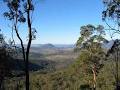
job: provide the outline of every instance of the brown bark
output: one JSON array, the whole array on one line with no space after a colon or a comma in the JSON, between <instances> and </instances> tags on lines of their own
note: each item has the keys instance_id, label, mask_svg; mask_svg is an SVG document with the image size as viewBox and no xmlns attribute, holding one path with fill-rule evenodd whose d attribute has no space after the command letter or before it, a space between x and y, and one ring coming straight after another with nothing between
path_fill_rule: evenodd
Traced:
<instances>
[{"instance_id":1,"label":"brown bark","mask_svg":"<svg viewBox=\"0 0 120 90\"><path fill-rule=\"evenodd\" d=\"M93 90L96 90L96 69L95 64L92 69L93 75Z\"/></svg>"}]
</instances>

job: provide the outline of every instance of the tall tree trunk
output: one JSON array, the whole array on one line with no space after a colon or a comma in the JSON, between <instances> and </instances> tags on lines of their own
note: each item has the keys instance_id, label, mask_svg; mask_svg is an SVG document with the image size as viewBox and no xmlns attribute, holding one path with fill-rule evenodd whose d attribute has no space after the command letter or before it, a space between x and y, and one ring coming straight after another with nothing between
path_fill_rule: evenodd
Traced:
<instances>
[{"instance_id":1,"label":"tall tree trunk","mask_svg":"<svg viewBox=\"0 0 120 90\"><path fill-rule=\"evenodd\" d=\"M19 39L22 50L22 54L24 62L26 61L25 53L25 49L24 46L23 41L20 36L17 28L18 21L18 17L16 17L15 16L15 20L14 27L13 25L17 38ZM17 16L18 9L17 11L16 9L16 16ZM24 72L25 71L25 67L23 67ZM12 37L13 39L13 36ZM25 63L24 64L25 66ZM21 66L21 65L20 64L20 66Z\"/></svg>"},{"instance_id":2,"label":"tall tree trunk","mask_svg":"<svg viewBox=\"0 0 120 90\"><path fill-rule=\"evenodd\" d=\"M32 39L32 32L31 23L30 14L30 10L31 0L27 0L27 6L28 4L27 10L28 8L27 13L27 20L28 28L29 36L29 40L27 45L26 58L26 90L29 90L29 53L31 45Z\"/></svg>"},{"instance_id":3,"label":"tall tree trunk","mask_svg":"<svg viewBox=\"0 0 120 90\"><path fill-rule=\"evenodd\" d=\"M15 30L17 37L20 41L21 46L22 48L22 52L24 61L25 63L25 50L23 42L20 36L17 28L18 20L17 14L18 10L16 10L16 14L14 26L14 30Z\"/></svg>"},{"instance_id":4,"label":"tall tree trunk","mask_svg":"<svg viewBox=\"0 0 120 90\"><path fill-rule=\"evenodd\" d=\"M23 58L24 62L26 61L25 58L25 51L23 42L19 35L18 31L16 26L13 27L15 27L15 31L17 36L20 41L22 49Z\"/></svg>"},{"instance_id":5,"label":"tall tree trunk","mask_svg":"<svg viewBox=\"0 0 120 90\"><path fill-rule=\"evenodd\" d=\"M95 64L92 69L93 75L93 90L96 90L96 69Z\"/></svg>"},{"instance_id":6,"label":"tall tree trunk","mask_svg":"<svg viewBox=\"0 0 120 90\"><path fill-rule=\"evenodd\" d=\"M118 47L117 46L116 55L116 90L119 90L119 73L118 75L119 71L118 64L120 62L118 61L119 57L118 59L119 55Z\"/></svg>"}]
</instances>

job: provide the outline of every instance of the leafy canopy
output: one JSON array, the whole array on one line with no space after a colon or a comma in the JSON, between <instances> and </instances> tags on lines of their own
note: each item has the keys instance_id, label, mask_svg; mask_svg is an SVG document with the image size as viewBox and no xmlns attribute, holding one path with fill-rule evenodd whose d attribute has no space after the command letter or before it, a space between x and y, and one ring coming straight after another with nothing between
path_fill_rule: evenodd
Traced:
<instances>
[{"instance_id":1,"label":"leafy canopy","mask_svg":"<svg viewBox=\"0 0 120 90\"><path fill-rule=\"evenodd\" d=\"M105 33L104 28L102 25L99 25L96 27L90 24L83 26L80 28L80 36L77 42L76 46L79 48L88 48L86 47L93 45L91 44L100 43L106 41L106 39L104 37Z\"/></svg>"},{"instance_id":2,"label":"leafy canopy","mask_svg":"<svg viewBox=\"0 0 120 90\"><path fill-rule=\"evenodd\" d=\"M103 12L102 13L103 16L102 17L103 20L107 19L105 18L110 18L114 19L114 21L118 23L119 27L120 25L120 0L103 0L103 1L105 8Z\"/></svg>"}]
</instances>

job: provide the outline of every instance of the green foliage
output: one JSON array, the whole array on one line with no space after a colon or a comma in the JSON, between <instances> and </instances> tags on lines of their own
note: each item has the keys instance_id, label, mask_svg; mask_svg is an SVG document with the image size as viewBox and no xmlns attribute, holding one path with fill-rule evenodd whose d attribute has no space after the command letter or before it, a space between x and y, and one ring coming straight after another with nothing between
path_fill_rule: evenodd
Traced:
<instances>
[{"instance_id":1,"label":"green foliage","mask_svg":"<svg viewBox=\"0 0 120 90\"><path fill-rule=\"evenodd\" d=\"M91 83L92 77L92 73L91 75L87 72L89 74L86 74L85 70L87 69L84 64L85 62L88 63L90 59L89 53L84 51L85 52L80 54L80 55L74 63L68 67L68 68L51 73L43 74L39 72L35 72L30 74L30 90L91 90L92 82ZM112 68L110 67L114 64L110 61L108 60L103 62L104 66L104 67L99 70L99 74L97 76L97 90L113 90L115 87L115 81L114 77L112 73ZM25 86L24 87L25 78L23 77L16 77L5 81L5 85L6 89L4 90L8 90L9 87L9 90L16 90L16 88L19 88L19 90L24 90Z\"/></svg>"},{"instance_id":2,"label":"green foliage","mask_svg":"<svg viewBox=\"0 0 120 90\"><path fill-rule=\"evenodd\" d=\"M26 0L3 0L6 4L8 8L8 9L10 11L4 12L4 14L3 14L8 20L13 20L14 22L16 22L15 18L17 18L17 21L21 23L25 23L26 22L26 17L25 17L25 14L27 11L28 10L28 7L27 7L27 1ZM34 10L34 7L33 4L31 3L31 5L30 5L30 10L32 10L33 11ZM15 21L14 20L15 20Z\"/></svg>"},{"instance_id":3,"label":"green foliage","mask_svg":"<svg viewBox=\"0 0 120 90\"><path fill-rule=\"evenodd\" d=\"M22 22L26 22L26 18L24 16L24 12L23 14L21 7L21 3L24 1L18 0L5 0L4 2L6 3L9 9L9 11L8 12L4 12L4 16L10 20L14 20L16 16L18 19L17 21Z\"/></svg>"},{"instance_id":4,"label":"green foliage","mask_svg":"<svg viewBox=\"0 0 120 90\"><path fill-rule=\"evenodd\" d=\"M85 49L87 47L94 42L101 43L99 42L103 42L107 39L104 38L105 33L104 28L102 25L99 25L96 27L90 24L89 24L85 26L83 26L79 29L82 30L80 32L80 36L76 44L77 47L80 48L84 47Z\"/></svg>"},{"instance_id":5,"label":"green foliage","mask_svg":"<svg viewBox=\"0 0 120 90\"><path fill-rule=\"evenodd\" d=\"M3 13L4 17L8 19L8 20L12 22L12 27L15 31L16 32L15 28L16 30L17 28L17 33L15 34L18 34L17 36L18 38L21 36L18 36L19 34L18 31L18 27L17 27L19 23L25 23L27 18L26 19L26 14L28 10L27 0L3 0L6 5L8 8L8 10ZM36 38L36 34L37 32L35 28L31 27L32 40L35 40ZM30 11L34 11L34 6L32 2L32 0L31 1L29 8ZM28 35L27 38L28 40Z\"/></svg>"},{"instance_id":6,"label":"green foliage","mask_svg":"<svg viewBox=\"0 0 120 90\"><path fill-rule=\"evenodd\" d=\"M103 20L104 20L108 17L110 17L116 19L116 18L119 19L120 17L120 7L119 9L120 5L120 0L103 0L104 6L105 4L105 10L101 13L103 13Z\"/></svg>"},{"instance_id":7,"label":"green foliage","mask_svg":"<svg viewBox=\"0 0 120 90\"><path fill-rule=\"evenodd\" d=\"M82 62L82 65L81 66L83 70L83 72L85 76L85 77L89 77L93 76L93 79L88 79L88 83L89 81L90 83L87 84L92 87L93 86L94 86L95 89L96 87L96 76L98 75L99 71L103 66L103 63L100 62L103 61L105 56L105 55L102 49L101 44L103 42L107 39L104 38L105 33L104 28L102 25L99 25L96 27L92 25L89 24L85 26L82 26L80 30L81 30L80 33L80 37L77 42L77 45L75 45L79 48L81 48L80 57L81 62L80 63ZM93 83L93 85L90 84L91 83Z\"/></svg>"}]
</instances>

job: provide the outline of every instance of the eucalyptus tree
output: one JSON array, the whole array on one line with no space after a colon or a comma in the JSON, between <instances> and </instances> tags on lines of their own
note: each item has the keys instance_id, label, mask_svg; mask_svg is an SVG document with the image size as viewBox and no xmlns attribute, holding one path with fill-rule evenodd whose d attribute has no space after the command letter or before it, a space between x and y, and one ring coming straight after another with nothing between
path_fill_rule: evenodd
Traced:
<instances>
[{"instance_id":1,"label":"eucalyptus tree","mask_svg":"<svg viewBox=\"0 0 120 90\"><path fill-rule=\"evenodd\" d=\"M96 90L96 77L100 69L102 68L103 64L100 62L104 59L104 55L105 55L102 49L101 44L102 43L106 41L106 39L104 37L105 33L104 31L104 27L101 25L99 25L96 27L92 25L88 24L89 25L83 26L79 29L81 30L80 32L80 36L78 40L76 45L77 47L78 48L79 48L81 52L80 53L80 59L83 63L83 66L86 68L84 68L85 70L83 71L87 72L85 73L91 75L91 73L93 78L92 79L93 89Z\"/></svg>"},{"instance_id":2,"label":"eucalyptus tree","mask_svg":"<svg viewBox=\"0 0 120 90\"><path fill-rule=\"evenodd\" d=\"M23 58L25 62L25 67L26 83L26 90L29 90L29 53L32 40L36 37L35 36L36 31L37 30L33 29L32 25L32 21L31 18L32 20L31 16L32 18L31 14L34 10L34 8L33 1L31 0L3 0L6 4L8 8L8 11L4 13L4 16L7 18L12 22L12 27L16 34L16 35L18 38L21 44L22 50ZM23 23L27 25L27 30L25 31L29 33L27 34L28 38L28 41L26 50L25 51L24 43L21 37L19 32L23 32L18 30L18 25L22 23Z\"/></svg>"},{"instance_id":3,"label":"eucalyptus tree","mask_svg":"<svg viewBox=\"0 0 120 90\"><path fill-rule=\"evenodd\" d=\"M102 13L103 17L103 22L104 20L109 28L109 30L113 31L112 32L112 35L117 34L118 34L119 37L120 33L120 0L103 0L103 3L105 8ZM117 79L115 76L116 80L116 90L119 90L120 86L119 84L120 82L118 76L119 76L118 73L119 59L119 54L115 53L113 56L114 58L114 56L117 58L113 59L116 64L116 66L115 64ZM108 21L113 22L111 23L116 25L114 27L109 24ZM114 52L118 52L119 51L116 51L120 49L116 49L115 51L114 49Z\"/></svg>"},{"instance_id":4,"label":"eucalyptus tree","mask_svg":"<svg viewBox=\"0 0 120 90\"><path fill-rule=\"evenodd\" d=\"M119 60L120 56L120 40L116 39L114 42L113 46L111 48L108 52L107 54L107 58L110 62L109 63L111 67L109 68L109 72L110 71L114 81L115 81L116 89L114 90L119 90L120 88L120 83L119 79L120 81L120 76L119 71L120 67L119 63L120 65L120 58Z\"/></svg>"},{"instance_id":5,"label":"eucalyptus tree","mask_svg":"<svg viewBox=\"0 0 120 90\"><path fill-rule=\"evenodd\" d=\"M102 18L105 23L106 23L109 28L109 30L111 30L113 34L117 34L115 33L120 34L120 28L119 30L120 22L120 0L103 0L104 8L103 12L102 13ZM113 23L111 24L114 24L114 27L112 26L108 23L109 21Z\"/></svg>"}]
</instances>

